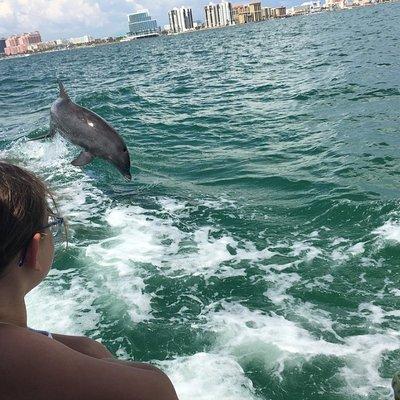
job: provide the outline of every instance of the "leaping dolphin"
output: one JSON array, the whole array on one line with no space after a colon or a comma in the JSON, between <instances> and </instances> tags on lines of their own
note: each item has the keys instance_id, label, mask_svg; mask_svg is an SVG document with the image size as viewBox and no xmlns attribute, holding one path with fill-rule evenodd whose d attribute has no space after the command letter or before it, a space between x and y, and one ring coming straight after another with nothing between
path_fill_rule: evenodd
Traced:
<instances>
[{"instance_id":1,"label":"leaping dolphin","mask_svg":"<svg viewBox=\"0 0 400 400\"><path fill-rule=\"evenodd\" d=\"M126 144L119 134L103 118L91 111L74 103L68 95L62 83L59 80L59 96L51 106L50 117L50 132L48 136L52 137L57 131L65 138L74 144L83 148L83 150L80 154L71 164L75 166L84 166L88 164L96 157L102 158L116 167L127 180L131 180L130 165L130 156Z\"/></svg>"}]
</instances>

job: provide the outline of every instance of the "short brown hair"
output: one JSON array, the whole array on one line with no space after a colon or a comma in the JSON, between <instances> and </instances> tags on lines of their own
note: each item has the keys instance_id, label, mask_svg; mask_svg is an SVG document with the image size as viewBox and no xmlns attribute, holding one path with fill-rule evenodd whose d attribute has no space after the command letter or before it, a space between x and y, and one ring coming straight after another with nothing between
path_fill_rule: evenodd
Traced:
<instances>
[{"instance_id":1,"label":"short brown hair","mask_svg":"<svg viewBox=\"0 0 400 400\"><path fill-rule=\"evenodd\" d=\"M32 173L22 168L7 162L0 161L0 277L10 263L29 243L35 233L38 232L43 224L46 213L49 209L47 199L52 197L51 192L41 179Z\"/></svg>"}]
</instances>

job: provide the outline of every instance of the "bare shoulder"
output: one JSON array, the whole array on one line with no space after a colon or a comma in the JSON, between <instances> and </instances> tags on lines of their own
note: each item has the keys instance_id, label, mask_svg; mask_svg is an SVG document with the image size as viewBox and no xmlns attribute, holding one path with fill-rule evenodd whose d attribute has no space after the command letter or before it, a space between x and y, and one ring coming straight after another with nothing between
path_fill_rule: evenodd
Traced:
<instances>
[{"instance_id":1,"label":"bare shoulder","mask_svg":"<svg viewBox=\"0 0 400 400\"><path fill-rule=\"evenodd\" d=\"M167 377L150 370L132 367L117 363L113 363L91 357L78 352L57 341L21 328L9 327L1 327L0 332L0 352L2 361L0 365L0 391L2 399L25 400L31 399L40 400L90 400L134 400L138 399L147 400L161 399L166 400L176 400L177 396L171 383Z\"/></svg>"}]
</instances>

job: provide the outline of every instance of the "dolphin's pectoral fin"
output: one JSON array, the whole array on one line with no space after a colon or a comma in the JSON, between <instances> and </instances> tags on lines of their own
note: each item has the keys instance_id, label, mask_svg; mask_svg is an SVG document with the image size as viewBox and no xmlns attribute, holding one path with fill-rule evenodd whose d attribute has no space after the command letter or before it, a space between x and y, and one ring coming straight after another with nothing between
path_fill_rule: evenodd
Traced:
<instances>
[{"instance_id":1,"label":"dolphin's pectoral fin","mask_svg":"<svg viewBox=\"0 0 400 400\"><path fill-rule=\"evenodd\" d=\"M48 134L46 134L39 137L30 139L27 141L36 141L44 139L50 138L54 135Z\"/></svg>"},{"instance_id":2,"label":"dolphin's pectoral fin","mask_svg":"<svg viewBox=\"0 0 400 400\"><path fill-rule=\"evenodd\" d=\"M82 151L76 159L71 162L72 165L81 167L86 165L90 163L93 159L94 157L91 153L86 151Z\"/></svg>"}]
</instances>

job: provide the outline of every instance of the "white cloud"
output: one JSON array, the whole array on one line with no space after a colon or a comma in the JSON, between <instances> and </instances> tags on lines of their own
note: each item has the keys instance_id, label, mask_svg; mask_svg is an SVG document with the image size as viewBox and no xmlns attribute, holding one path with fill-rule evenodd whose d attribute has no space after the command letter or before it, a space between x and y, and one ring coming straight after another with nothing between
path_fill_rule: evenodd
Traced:
<instances>
[{"instance_id":1,"label":"white cloud","mask_svg":"<svg viewBox=\"0 0 400 400\"><path fill-rule=\"evenodd\" d=\"M208 4L209 0L0 0L0 36L4 36L36 30L41 32L43 40L49 40L59 38L66 38L88 34L96 37L113 36L126 33L128 29L127 14L142 9L148 9L152 17L156 19L160 27L168 22L168 11L174 7L184 5L193 8L193 15L195 20L204 20L204 5ZM269 0L268 4L282 3L282 0ZM295 0L283 0L283 3L293 3Z\"/></svg>"},{"instance_id":2,"label":"white cloud","mask_svg":"<svg viewBox=\"0 0 400 400\"><path fill-rule=\"evenodd\" d=\"M44 31L52 33L60 32L62 34L82 32L82 28L98 28L106 25L108 21L107 14L102 10L97 2L85 0L0 0L0 34L7 35L36 30Z\"/></svg>"},{"instance_id":3,"label":"white cloud","mask_svg":"<svg viewBox=\"0 0 400 400\"><path fill-rule=\"evenodd\" d=\"M13 16L13 10L11 5L9 1L0 1L0 17L1 19L5 19L9 18Z\"/></svg>"},{"instance_id":4,"label":"white cloud","mask_svg":"<svg viewBox=\"0 0 400 400\"><path fill-rule=\"evenodd\" d=\"M180 4L180 0L79 0L0 0L0 36L4 36L37 30L41 32L43 40L48 40L62 37L66 38L88 34L98 37L121 34L128 32L127 14L142 9L148 9L151 15L157 19L160 25L166 22L168 9ZM195 4L195 0L188 1Z\"/></svg>"}]
</instances>

